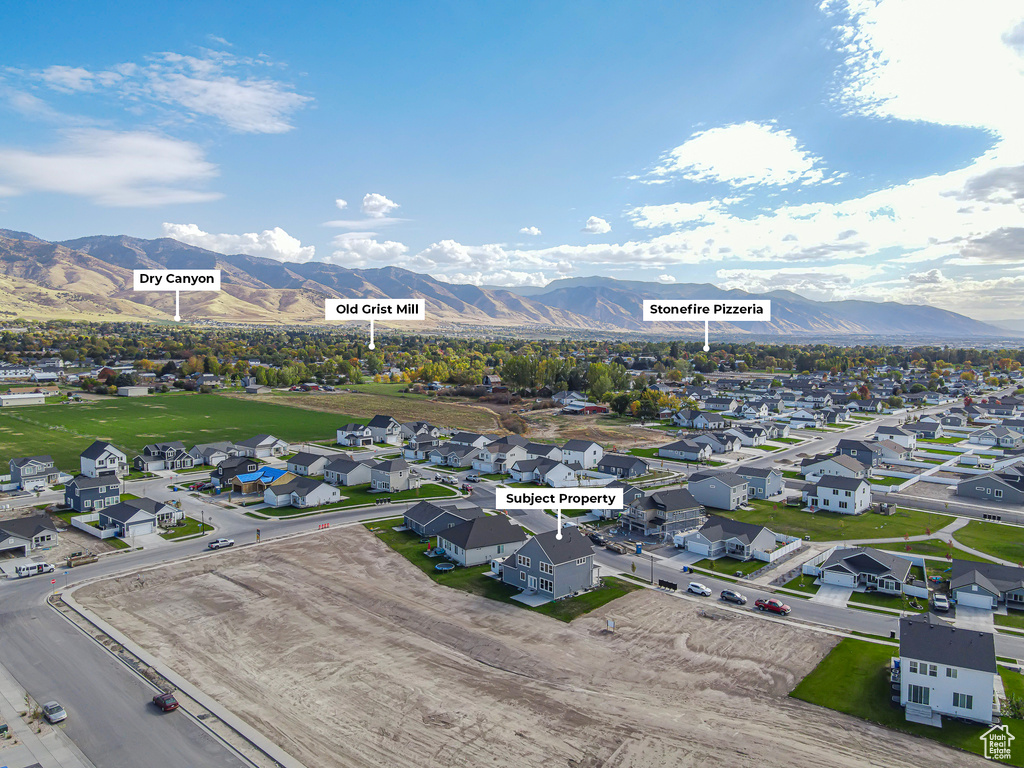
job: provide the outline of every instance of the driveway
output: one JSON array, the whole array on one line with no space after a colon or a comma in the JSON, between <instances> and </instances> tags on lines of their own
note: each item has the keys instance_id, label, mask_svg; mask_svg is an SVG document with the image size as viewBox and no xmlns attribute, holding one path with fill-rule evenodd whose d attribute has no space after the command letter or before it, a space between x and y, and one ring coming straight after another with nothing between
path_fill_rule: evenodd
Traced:
<instances>
[{"instance_id":1,"label":"driveway","mask_svg":"<svg viewBox=\"0 0 1024 768\"><path fill-rule=\"evenodd\" d=\"M955 609L955 616L954 623L958 628L976 630L990 633L994 632L994 612L990 609L960 605L958 604Z\"/></svg>"},{"instance_id":2,"label":"driveway","mask_svg":"<svg viewBox=\"0 0 1024 768\"><path fill-rule=\"evenodd\" d=\"M838 607L845 607L851 596L854 590L850 588L834 585L826 584L820 586L819 590L814 596L810 598L811 602L815 602Z\"/></svg>"}]
</instances>

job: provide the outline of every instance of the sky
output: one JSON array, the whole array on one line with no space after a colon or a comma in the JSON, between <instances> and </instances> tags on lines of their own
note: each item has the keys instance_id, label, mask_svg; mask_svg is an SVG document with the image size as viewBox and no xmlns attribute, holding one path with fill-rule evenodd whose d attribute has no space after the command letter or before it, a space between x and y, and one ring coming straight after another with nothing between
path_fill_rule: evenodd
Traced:
<instances>
[{"instance_id":1,"label":"sky","mask_svg":"<svg viewBox=\"0 0 1024 768\"><path fill-rule=\"evenodd\" d=\"M964 3L959 0L827 0L821 3L575 2L226 3L50 3L44 20L34 4L6 3L0 10L0 226L56 240L99 234L173 238L222 253L246 253L292 262L323 261L350 268L396 265L452 282L485 285L543 285L555 279L596 275L668 283L705 283L748 291L791 290L813 299L860 299L933 305L992 321L1024 318L1024 3L1017 0Z\"/></svg>"}]
</instances>

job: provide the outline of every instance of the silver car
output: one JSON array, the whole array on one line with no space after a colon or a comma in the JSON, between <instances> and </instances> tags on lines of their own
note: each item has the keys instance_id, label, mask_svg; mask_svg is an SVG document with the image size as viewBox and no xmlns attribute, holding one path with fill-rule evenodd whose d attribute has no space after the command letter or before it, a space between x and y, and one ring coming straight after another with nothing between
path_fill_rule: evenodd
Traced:
<instances>
[{"instance_id":1,"label":"silver car","mask_svg":"<svg viewBox=\"0 0 1024 768\"><path fill-rule=\"evenodd\" d=\"M56 701L51 701L42 705L43 716L49 723L54 724L63 721L67 719L67 713L63 706Z\"/></svg>"}]
</instances>

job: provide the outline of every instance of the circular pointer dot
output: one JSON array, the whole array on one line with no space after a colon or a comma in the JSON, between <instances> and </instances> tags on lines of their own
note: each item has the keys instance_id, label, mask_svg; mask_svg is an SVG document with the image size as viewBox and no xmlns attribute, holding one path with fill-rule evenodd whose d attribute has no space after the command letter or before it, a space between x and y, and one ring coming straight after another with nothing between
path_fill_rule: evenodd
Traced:
<instances>
[{"instance_id":1,"label":"circular pointer dot","mask_svg":"<svg viewBox=\"0 0 1024 768\"><path fill-rule=\"evenodd\" d=\"M706 352L710 350L710 349L709 345L704 345L703 350L704 351Z\"/></svg>"},{"instance_id":2,"label":"circular pointer dot","mask_svg":"<svg viewBox=\"0 0 1024 768\"><path fill-rule=\"evenodd\" d=\"M373 350L375 349L375 345L374 343L370 343L369 345L368 343L368 349Z\"/></svg>"},{"instance_id":3,"label":"circular pointer dot","mask_svg":"<svg viewBox=\"0 0 1024 768\"><path fill-rule=\"evenodd\" d=\"M562 538L562 534L560 530L556 535L556 539L559 540L563 539Z\"/></svg>"}]
</instances>

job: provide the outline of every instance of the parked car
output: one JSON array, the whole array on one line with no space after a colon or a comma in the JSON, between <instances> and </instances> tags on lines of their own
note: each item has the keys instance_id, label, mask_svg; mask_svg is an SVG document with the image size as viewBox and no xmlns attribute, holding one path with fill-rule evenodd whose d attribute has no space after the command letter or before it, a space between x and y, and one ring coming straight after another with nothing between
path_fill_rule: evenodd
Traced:
<instances>
[{"instance_id":1,"label":"parked car","mask_svg":"<svg viewBox=\"0 0 1024 768\"><path fill-rule=\"evenodd\" d=\"M947 597L941 594L935 594L932 598L933 607L936 611L947 612L950 608L950 603Z\"/></svg>"},{"instance_id":2,"label":"parked car","mask_svg":"<svg viewBox=\"0 0 1024 768\"><path fill-rule=\"evenodd\" d=\"M758 610L771 612L783 615L787 615L792 611L791 607L774 598L767 599L759 599L755 602L755 606Z\"/></svg>"},{"instance_id":3,"label":"parked car","mask_svg":"<svg viewBox=\"0 0 1024 768\"><path fill-rule=\"evenodd\" d=\"M50 701L42 705L43 716L49 723L54 724L63 721L67 719L67 713L63 706L56 701Z\"/></svg>"},{"instance_id":4,"label":"parked car","mask_svg":"<svg viewBox=\"0 0 1024 768\"><path fill-rule=\"evenodd\" d=\"M169 712L175 710L179 707L179 703L171 692L166 692L154 696L152 700L154 704L164 712Z\"/></svg>"},{"instance_id":5,"label":"parked car","mask_svg":"<svg viewBox=\"0 0 1024 768\"><path fill-rule=\"evenodd\" d=\"M55 571L55 565L43 562L45 563L38 563L24 564L16 566L15 571L18 577L24 577L46 573L51 573Z\"/></svg>"},{"instance_id":6,"label":"parked car","mask_svg":"<svg viewBox=\"0 0 1024 768\"><path fill-rule=\"evenodd\" d=\"M219 538L209 543L208 548L212 550L215 550L223 548L230 547L234 545L233 539Z\"/></svg>"},{"instance_id":7,"label":"parked car","mask_svg":"<svg viewBox=\"0 0 1024 768\"><path fill-rule=\"evenodd\" d=\"M589 535L589 539L596 545L600 546L604 545L607 541L605 537L598 533L593 533Z\"/></svg>"},{"instance_id":8,"label":"parked car","mask_svg":"<svg viewBox=\"0 0 1024 768\"><path fill-rule=\"evenodd\" d=\"M482 482L483 478L475 474L471 474L466 477L466 481L474 483Z\"/></svg>"},{"instance_id":9,"label":"parked car","mask_svg":"<svg viewBox=\"0 0 1024 768\"><path fill-rule=\"evenodd\" d=\"M748 599L740 593L733 590L727 590L722 591L720 594L720 599L727 602L731 602L740 605L745 605L748 601Z\"/></svg>"},{"instance_id":10,"label":"parked car","mask_svg":"<svg viewBox=\"0 0 1024 768\"><path fill-rule=\"evenodd\" d=\"M690 582L687 588L687 592L702 596L712 596L712 590L705 585L699 582Z\"/></svg>"}]
</instances>

